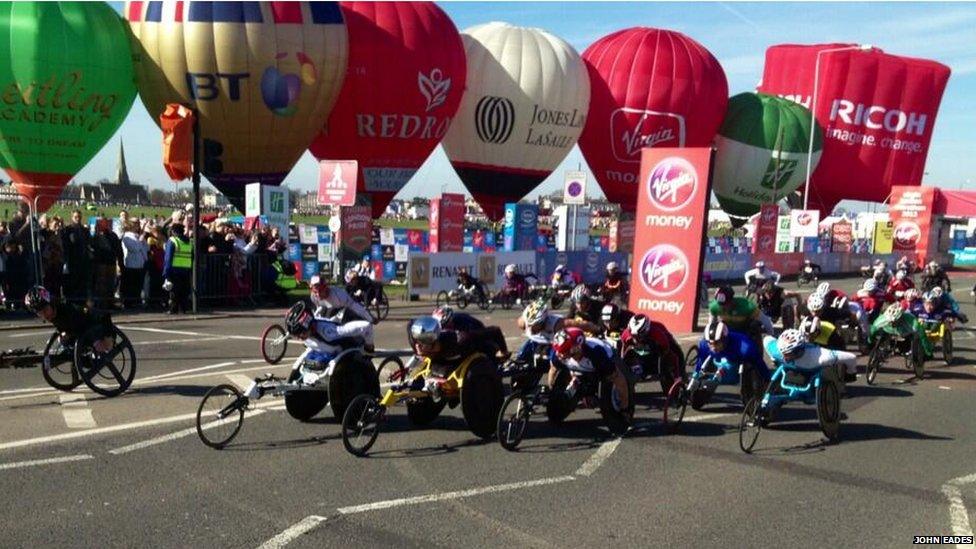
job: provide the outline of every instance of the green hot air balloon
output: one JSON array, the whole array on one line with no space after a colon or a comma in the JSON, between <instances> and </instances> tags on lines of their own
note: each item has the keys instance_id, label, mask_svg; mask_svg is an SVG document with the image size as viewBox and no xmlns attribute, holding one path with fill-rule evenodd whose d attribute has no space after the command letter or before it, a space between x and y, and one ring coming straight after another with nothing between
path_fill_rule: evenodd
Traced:
<instances>
[{"instance_id":1,"label":"green hot air balloon","mask_svg":"<svg viewBox=\"0 0 976 549\"><path fill-rule=\"evenodd\" d=\"M136 95L129 43L123 22L117 12L104 2L5 2L0 5L0 165L12 178L20 194L39 211L44 211L57 199L66 183L91 160L117 130L127 115Z\"/></svg>"},{"instance_id":2,"label":"green hot air balloon","mask_svg":"<svg viewBox=\"0 0 976 549\"><path fill-rule=\"evenodd\" d=\"M756 93L743 93L730 98L726 116L716 138L716 150L713 180L713 190L723 210L731 216L748 217L758 212L763 203L774 203L792 193L804 183L810 142L810 123L814 123L810 111L797 103L778 97ZM816 168L822 149L822 129L817 125L814 134L812 169Z\"/></svg>"}]
</instances>

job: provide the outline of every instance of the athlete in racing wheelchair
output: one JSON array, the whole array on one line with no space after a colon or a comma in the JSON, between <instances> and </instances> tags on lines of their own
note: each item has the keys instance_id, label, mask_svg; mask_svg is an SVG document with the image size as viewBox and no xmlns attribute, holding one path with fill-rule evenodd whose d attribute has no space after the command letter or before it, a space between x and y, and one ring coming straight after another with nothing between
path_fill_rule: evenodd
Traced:
<instances>
[{"instance_id":1,"label":"athlete in racing wheelchair","mask_svg":"<svg viewBox=\"0 0 976 549\"><path fill-rule=\"evenodd\" d=\"M723 321L715 321L707 325L697 348L695 370L689 382L688 389L691 407L696 410L702 409L712 397L719 385L739 385L743 405L747 403L757 395L761 394L770 378L770 373L764 361L761 347L750 337L743 333L730 330Z\"/></svg>"},{"instance_id":2,"label":"athlete in racing wheelchair","mask_svg":"<svg viewBox=\"0 0 976 549\"><path fill-rule=\"evenodd\" d=\"M872 324L868 341L871 349L866 370L866 379L869 384L873 384L879 370L892 355L899 355L905 358L907 368L913 370L916 379L921 380L924 374L924 364L926 359L932 357L932 345L925 332L924 327L912 313L903 309L900 303L893 303L886 307L883 313Z\"/></svg>"}]
</instances>

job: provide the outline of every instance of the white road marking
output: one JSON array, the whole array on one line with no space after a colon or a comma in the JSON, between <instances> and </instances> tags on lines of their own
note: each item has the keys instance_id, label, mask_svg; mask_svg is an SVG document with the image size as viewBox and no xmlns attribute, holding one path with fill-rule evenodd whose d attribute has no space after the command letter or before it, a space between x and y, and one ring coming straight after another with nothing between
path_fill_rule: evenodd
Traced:
<instances>
[{"instance_id":1,"label":"white road marking","mask_svg":"<svg viewBox=\"0 0 976 549\"><path fill-rule=\"evenodd\" d=\"M576 470L575 475L587 477L596 471L603 463L618 447L622 439L620 438L615 438L605 442Z\"/></svg>"},{"instance_id":2,"label":"white road marking","mask_svg":"<svg viewBox=\"0 0 976 549\"><path fill-rule=\"evenodd\" d=\"M215 364L167 373L141 379L134 384L138 385L150 382L190 373L236 365L236 362L223 362Z\"/></svg>"},{"instance_id":3,"label":"white road marking","mask_svg":"<svg viewBox=\"0 0 976 549\"><path fill-rule=\"evenodd\" d=\"M314 515L310 515L278 534L261 545L257 549L280 549L298 537L305 534L315 528L321 523L328 519L325 517Z\"/></svg>"},{"instance_id":4,"label":"white road marking","mask_svg":"<svg viewBox=\"0 0 976 549\"><path fill-rule=\"evenodd\" d=\"M711 414L705 414L685 417L683 422L699 422L726 416L737 415L732 413L715 413Z\"/></svg>"},{"instance_id":5,"label":"white road marking","mask_svg":"<svg viewBox=\"0 0 976 549\"><path fill-rule=\"evenodd\" d=\"M214 337L214 333L207 333L176 330L169 330L167 329L119 325L120 329L132 331L138 331L176 335L207 337ZM228 335L222 335L220 339L240 339L245 340L260 341L262 337L254 336Z\"/></svg>"},{"instance_id":6,"label":"white road marking","mask_svg":"<svg viewBox=\"0 0 976 549\"><path fill-rule=\"evenodd\" d=\"M71 429L90 429L98 426L94 419L92 414L92 410L88 407L88 403L83 393L62 393L59 398L62 410L62 414L67 427Z\"/></svg>"},{"instance_id":7,"label":"white road marking","mask_svg":"<svg viewBox=\"0 0 976 549\"><path fill-rule=\"evenodd\" d=\"M946 390L951 390L951 387L945 386L939 386L939 389Z\"/></svg>"},{"instance_id":8,"label":"white road marking","mask_svg":"<svg viewBox=\"0 0 976 549\"><path fill-rule=\"evenodd\" d=\"M942 486L941 490L949 502L950 524L954 535L959 536L973 536L973 531L969 519L968 511L965 506L962 494L962 486L976 482L976 474L972 474L965 476L956 478L949 481ZM963 549L971 546L959 544L957 547Z\"/></svg>"},{"instance_id":9,"label":"white road marking","mask_svg":"<svg viewBox=\"0 0 976 549\"><path fill-rule=\"evenodd\" d=\"M538 486L555 484L575 480L574 476L561 476L548 478L475 488L464 490L389 500L355 506L343 507L336 510L341 514L353 514L397 507L472 497L477 495L502 492Z\"/></svg>"},{"instance_id":10,"label":"white road marking","mask_svg":"<svg viewBox=\"0 0 976 549\"><path fill-rule=\"evenodd\" d=\"M235 385L243 391L247 390L251 385L255 381L251 378L242 374L234 374L225 376Z\"/></svg>"},{"instance_id":11,"label":"white road marking","mask_svg":"<svg viewBox=\"0 0 976 549\"><path fill-rule=\"evenodd\" d=\"M86 460L93 459L94 456L87 454L82 454L78 455L66 456L60 457L26 461L0 464L0 470L4 470L27 467L33 466L63 463Z\"/></svg>"},{"instance_id":12,"label":"white road marking","mask_svg":"<svg viewBox=\"0 0 976 549\"><path fill-rule=\"evenodd\" d=\"M13 334L5 335L5 337L12 338L17 338L32 337L41 336L45 334L43 333L20 333L16 334Z\"/></svg>"},{"instance_id":13,"label":"white road marking","mask_svg":"<svg viewBox=\"0 0 976 549\"><path fill-rule=\"evenodd\" d=\"M133 342L133 346L156 345L165 344L188 343L205 342L222 340L227 339L222 336L220 337L209 337L187 338L182 339L160 340Z\"/></svg>"},{"instance_id":14,"label":"white road marking","mask_svg":"<svg viewBox=\"0 0 976 549\"><path fill-rule=\"evenodd\" d=\"M0 395L11 394L19 394L33 392L51 392L51 386L46 386L42 387L24 388L18 389L4 390L0 391Z\"/></svg>"},{"instance_id":15,"label":"white road marking","mask_svg":"<svg viewBox=\"0 0 976 549\"><path fill-rule=\"evenodd\" d=\"M197 433L196 426L165 435L132 444L111 450L107 453L115 455L119 455L160 444ZM220 419L201 425L201 429L206 430L221 425ZM254 417L262 414L267 410L261 409L245 412L245 417Z\"/></svg>"}]
</instances>

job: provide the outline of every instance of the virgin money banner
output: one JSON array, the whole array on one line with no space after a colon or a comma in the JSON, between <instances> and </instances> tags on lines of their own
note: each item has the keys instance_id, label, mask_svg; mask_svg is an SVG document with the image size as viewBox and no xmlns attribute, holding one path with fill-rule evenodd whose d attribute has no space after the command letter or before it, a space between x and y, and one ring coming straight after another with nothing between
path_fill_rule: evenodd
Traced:
<instances>
[{"instance_id":1,"label":"virgin money banner","mask_svg":"<svg viewBox=\"0 0 976 549\"><path fill-rule=\"evenodd\" d=\"M818 210L792 210L790 214L790 228L789 237L796 238L817 237L820 217Z\"/></svg>"},{"instance_id":2,"label":"virgin money banner","mask_svg":"<svg viewBox=\"0 0 976 549\"><path fill-rule=\"evenodd\" d=\"M925 263L927 259L932 228L932 217L935 188L929 187L899 187L892 188L889 211L891 220L894 226L893 249L896 253L914 252L919 264Z\"/></svg>"},{"instance_id":3,"label":"virgin money banner","mask_svg":"<svg viewBox=\"0 0 976 549\"><path fill-rule=\"evenodd\" d=\"M430 200L429 209L429 252L436 253L440 252L440 198L435 198Z\"/></svg>"},{"instance_id":4,"label":"virgin money banner","mask_svg":"<svg viewBox=\"0 0 976 549\"><path fill-rule=\"evenodd\" d=\"M465 206L464 195L444 193L440 199L440 211L439 246L441 252L458 252L462 250L464 235Z\"/></svg>"},{"instance_id":5,"label":"virgin money banner","mask_svg":"<svg viewBox=\"0 0 976 549\"><path fill-rule=\"evenodd\" d=\"M664 323L674 332L689 332L694 329L697 313L698 288L704 251L704 229L707 219L706 207L710 192L711 148L644 148L642 152L637 197L636 233L631 279L630 309Z\"/></svg>"},{"instance_id":6,"label":"virgin money banner","mask_svg":"<svg viewBox=\"0 0 976 549\"><path fill-rule=\"evenodd\" d=\"M811 109L824 132L824 145L821 159L812 177L810 203L827 213L843 198L883 202L895 185L916 186L920 184L940 102L950 74L950 68L934 61L890 55L877 48L862 49L854 44L820 44L816 45L777 45L767 49L764 72L758 92L786 97ZM814 81L819 66L818 90L814 90Z\"/></svg>"},{"instance_id":7,"label":"virgin money banner","mask_svg":"<svg viewBox=\"0 0 976 549\"><path fill-rule=\"evenodd\" d=\"M779 212L778 206L774 204L765 204L761 206L760 212L756 220L756 226L753 238L752 253L772 253L775 251Z\"/></svg>"}]
</instances>

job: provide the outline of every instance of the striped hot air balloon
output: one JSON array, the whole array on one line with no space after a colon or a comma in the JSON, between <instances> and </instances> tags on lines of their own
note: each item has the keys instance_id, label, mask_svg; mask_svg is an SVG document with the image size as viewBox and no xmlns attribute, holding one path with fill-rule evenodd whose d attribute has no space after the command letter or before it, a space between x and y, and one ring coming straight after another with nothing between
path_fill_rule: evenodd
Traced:
<instances>
[{"instance_id":1,"label":"striped hot air balloon","mask_svg":"<svg viewBox=\"0 0 976 549\"><path fill-rule=\"evenodd\" d=\"M496 221L504 216L504 203L518 201L550 175L576 143L584 124L590 97L590 85L583 63L576 51L565 41L541 29L517 27L504 23L495 22L473 27L462 32L467 59L467 89L456 117L443 143L447 155L464 184L489 216Z\"/></svg>"},{"instance_id":2,"label":"striped hot air balloon","mask_svg":"<svg viewBox=\"0 0 976 549\"><path fill-rule=\"evenodd\" d=\"M317 159L353 159L359 161L358 192L370 195L374 217L381 215L394 196L410 179L445 135L456 112L465 88L466 69L464 48L457 30L447 15L432 2L342 2L341 7L350 34L349 67L339 98L322 132L311 145L310 151Z\"/></svg>"},{"instance_id":3,"label":"striped hot air balloon","mask_svg":"<svg viewBox=\"0 0 976 549\"><path fill-rule=\"evenodd\" d=\"M728 99L728 86L724 71L712 54L699 43L679 32L645 27L634 27L609 34L593 43L583 54L591 79L591 99L587 124L580 138L580 149L609 201L619 203L624 211L634 212L636 208L641 149L647 147L701 147L710 145L723 119Z\"/></svg>"},{"instance_id":4,"label":"striped hot air balloon","mask_svg":"<svg viewBox=\"0 0 976 549\"><path fill-rule=\"evenodd\" d=\"M241 210L245 183L280 184L326 121L338 95L347 66L348 38L341 10L336 2L253 2L153 1L126 3L125 16L131 27L137 83L142 101L156 122L166 103L184 103L198 108L204 151L202 173Z\"/></svg>"},{"instance_id":5,"label":"striped hot air balloon","mask_svg":"<svg viewBox=\"0 0 976 549\"><path fill-rule=\"evenodd\" d=\"M810 124L815 123L809 110L798 104L783 98L757 93L741 93L730 99L726 116L716 140L717 148L713 173L713 190L723 210L733 216L747 217L759 212L761 204L774 203L792 193L804 183L810 140ZM820 158L822 149L822 133L818 124L814 132L814 141L811 169L815 170Z\"/></svg>"}]
</instances>

